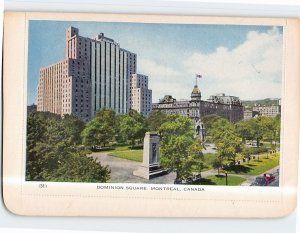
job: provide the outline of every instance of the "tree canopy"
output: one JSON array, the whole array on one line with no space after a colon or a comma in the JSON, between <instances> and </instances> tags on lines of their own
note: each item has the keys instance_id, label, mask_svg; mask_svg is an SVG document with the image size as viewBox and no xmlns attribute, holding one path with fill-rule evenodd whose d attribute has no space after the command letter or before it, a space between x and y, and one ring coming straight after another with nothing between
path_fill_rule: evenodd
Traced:
<instances>
[{"instance_id":1,"label":"tree canopy","mask_svg":"<svg viewBox=\"0 0 300 233\"><path fill-rule=\"evenodd\" d=\"M248 140L255 140L256 142L257 147L260 147L260 143L263 139L270 142L270 143L275 149L276 143L276 142L280 140L280 115L279 115L274 118L270 118L265 116L257 116L257 117L242 121L236 124L236 128L235 129L238 136L241 137L244 143Z\"/></svg>"},{"instance_id":2,"label":"tree canopy","mask_svg":"<svg viewBox=\"0 0 300 233\"><path fill-rule=\"evenodd\" d=\"M163 123L167 121L167 114L161 111L156 110L151 112L146 120L146 127L148 131L158 131L160 127Z\"/></svg>"},{"instance_id":3,"label":"tree canopy","mask_svg":"<svg viewBox=\"0 0 300 233\"><path fill-rule=\"evenodd\" d=\"M94 118L89 122L87 124L81 134L82 142L85 146L93 147L97 146L101 146L105 147L108 143L114 140L119 126L117 122L117 119L116 114L113 110L104 108L97 111Z\"/></svg>"},{"instance_id":4,"label":"tree canopy","mask_svg":"<svg viewBox=\"0 0 300 233\"><path fill-rule=\"evenodd\" d=\"M161 138L160 146L161 158L161 165L165 167L173 169L176 173L176 180L182 180L187 178L192 175L192 170L193 166L201 167L200 163L203 158L201 141L197 138L194 138L194 134L192 124L192 122L189 118L178 115L167 115L168 121L162 124L159 131Z\"/></svg>"},{"instance_id":5,"label":"tree canopy","mask_svg":"<svg viewBox=\"0 0 300 233\"><path fill-rule=\"evenodd\" d=\"M39 181L49 181L90 182L105 182L109 179L110 173L108 167L104 167L99 163L92 159L87 157L87 151L78 144L78 137L79 129L83 123L78 122L78 119L71 118L63 119L52 114L33 112L28 114L27 123L27 146L26 169L26 180ZM70 122L75 122L74 129L70 129Z\"/></svg>"},{"instance_id":6,"label":"tree canopy","mask_svg":"<svg viewBox=\"0 0 300 233\"><path fill-rule=\"evenodd\" d=\"M119 133L121 134L123 139L131 141L132 146L136 145L135 144L135 140L140 139L140 140L144 137L145 131L144 125L138 121L133 117L129 115L127 115L122 118L121 117Z\"/></svg>"}]
</instances>

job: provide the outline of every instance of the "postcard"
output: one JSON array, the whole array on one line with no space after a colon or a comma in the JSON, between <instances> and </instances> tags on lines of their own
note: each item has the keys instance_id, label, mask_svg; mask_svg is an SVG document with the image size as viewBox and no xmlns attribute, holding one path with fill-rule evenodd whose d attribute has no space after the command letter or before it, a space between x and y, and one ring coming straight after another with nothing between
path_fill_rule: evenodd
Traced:
<instances>
[{"instance_id":1,"label":"postcard","mask_svg":"<svg viewBox=\"0 0 300 233\"><path fill-rule=\"evenodd\" d=\"M91 14L6 12L4 26L4 115L3 198L8 209L14 213L24 215L69 216L199 217L279 217L290 213L296 205L298 146L300 114L299 51L300 23L295 19L229 18L192 16Z\"/></svg>"}]
</instances>

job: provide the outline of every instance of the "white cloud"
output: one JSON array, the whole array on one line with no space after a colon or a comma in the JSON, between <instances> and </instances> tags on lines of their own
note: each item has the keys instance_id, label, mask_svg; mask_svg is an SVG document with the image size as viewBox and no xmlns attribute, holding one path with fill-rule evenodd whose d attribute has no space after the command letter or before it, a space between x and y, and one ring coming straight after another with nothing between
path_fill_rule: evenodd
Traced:
<instances>
[{"instance_id":1,"label":"white cloud","mask_svg":"<svg viewBox=\"0 0 300 233\"><path fill-rule=\"evenodd\" d=\"M165 95L169 94L178 99L189 99L195 80L195 73L200 74L204 77L200 81L199 86L204 100L211 95L218 93L223 93L240 97L242 100L280 97L282 72L282 35L276 27L266 32L249 31L246 40L232 49L224 47L219 47L210 53L193 53L179 54L175 50L172 59L167 59L162 53L160 59L164 62L158 62L154 59L139 57L138 60L138 73L144 74L149 76L149 88L153 90L153 102L156 102Z\"/></svg>"},{"instance_id":2,"label":"white cloud","mask_svg":"<svg viewBox=\"0 0 300 233\"><path fill-rule=\"evenodd\" d=\"M175 96L173 97L180 97L187 96L187 92L182 86L182 82L184 82L181 71L175 69L170 66L163 64L159 64L153 60L140 58L138 60L138 73L144 74L149 76L149 89L153 89L153 102L156 102L165 95L170 94Z\"/></svg>"},{"instance_id":3,"label":"white cloud","mask_svg":"<svg viewBox=\"0 0 300 233\"><path fill-rule=\"evenodd\" d=\"M142 71L143 72L151 73L152 76L158 76L163 74L167 77L175 76L179 74L179 72L172 68L165 65L159 64L152 60L142 58L138 60L138 69Z\"/></svg>"},{"instance_id":4,"label":"white cloud","mask_svg":"<svg viewBox=\"0 0 300 233\"><path fill-rule=\"evenodd\" d=\"M202 91L208 95L221 92L226 92L226 94L234 95L238 96L242 99L257 99L269 97L280 97L282 70L282 35L275 26L273 29L263 33L252 31L248 33L245 42L230 50L224 47L219 47L213 52L208 54L200 53L193 53L184 63L187 72L190 76L198 73L202 74L203 78L200 83L203 85Z\"/></svg>"}]
</instances>

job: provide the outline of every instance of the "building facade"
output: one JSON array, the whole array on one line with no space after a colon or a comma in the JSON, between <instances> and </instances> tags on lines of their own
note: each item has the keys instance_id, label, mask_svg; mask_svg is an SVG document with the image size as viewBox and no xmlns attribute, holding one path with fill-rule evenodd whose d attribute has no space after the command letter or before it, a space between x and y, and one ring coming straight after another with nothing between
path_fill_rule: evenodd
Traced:
<instances>
[{"instance_id":1,"label":"building facade","mask_svg":"<svg viewBox=\"0 0 300 233\"><path fill-rule=\"evenodd\" d=\"M131 109L135 110L144 116L147 117L152 110L152 90L148 89L148 76L143 75L139 74L133 74L131 75L130 84L130 94L131 98L130 99L130 103Z\"/></svg>"},{"instance_id":2,"label":"building facade","mask_svg":"<svg viewBox=\"0 0 300 233\"><path fill-rule=\"evenodd\" d=\"M248 109L246 110L244 110L244 120L247 120L252 118L258 115L260 115L260 113L259 112Z\"/></svg>"},{"instance_id":3,"label":"building facade","mask_svg":"<svg viewBox=\"0 0 300 233\"><path fill-rule=\"evenodd\" d=\"M90 120L98 109L105 108L109 108L120 114L127 113L132 108L131 103L132 103L130 91L131 75L136 73L137 69L137 55L120 47L120 45L113 40L104 36L103 32L93 38L89 38L80 36L78 28L70 27L66 30L65 41L65 59L56 63L43 68L40 71L39 81L37 93L37 111L49 111L63 116L66 114L74 115L85 121ZM148 109L144 110L144 105L142 105L140 110L148 115ZM145 106L149 106L148 101ZM142 93L148 92L143 90Z\"/></svg>"},{"instance_id":4,"label":"building facade","mask_svg":"<svg viewBox=\"0 0 300 233\"><path fill-rule=\"evenodd\" d=\"M200 124L201 118L210 115L217 115L229 120L229 121L234 123L242 120L244 116L244 112L242 104L238 97L231 96L227 96L223 94L212 96L206 101L201 100L201 93L197 85L195 85L192 91L191 96L191 100L184 100L178 101L170 95L167 95L157 103L154 103L152 106L153 110L157 110L165 112L168 114L178 114L184 116L190 117L193 121L196 126Z\"/></svg>"},{"instance_id":5,"label":"building facade","mask_svg":"<svg viewBox=\"0 0 300 233\"><path fill-rule=\"evenodd\" d=\"M264 116L274 118L279 114L281 113L281 106L279 105L273 105L269 106L254 106L253 108L253 112L257 112L261 115Z\"/></svg>"},{"instance_id":6,"label":"building facade","mask_svg":"<svg viewBox=\"0 0 300 233\"><path fill-rule=\"evenodd\" d=\"M27 111L28 113L32 112L36 112L37 110L37 105L33 104L32 105L28 105L27 107Z\"/></svg>"}]
</instances>

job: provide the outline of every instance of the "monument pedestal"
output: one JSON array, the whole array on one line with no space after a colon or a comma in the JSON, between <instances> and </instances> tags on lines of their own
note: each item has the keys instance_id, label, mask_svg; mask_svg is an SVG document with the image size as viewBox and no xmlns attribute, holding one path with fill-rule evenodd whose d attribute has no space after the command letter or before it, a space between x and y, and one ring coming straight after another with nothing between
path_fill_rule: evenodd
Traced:
<instances>
[{"instance_id":1,"label":"monument pedestal","mask_svg":"<svg viewBox=\"0 0 300 233\"><path fill-rule=\"evenodd\" d=\"M158 166L159 165L154 165L147 167L141 166L135 171L132 173L136 176L141 177L148 180L165 174L167 173L167 170Z\"/></svg>"},{"instance_id":2,"label":"monument pedestal","mask_svg":"<svg viewBox=\"0 0 300 233\"><path fill-rule=\"evenodd\" d=\"M163 175L167 173L165 169L160 167L158 162L159 160L159 137L157 133L153 133L147 132L145 135L144 141L143 158L143 162L141 166L135 171L132 173L136 176L141 177L145 179L149 179Z\"/></svg>"}]
</instances>

